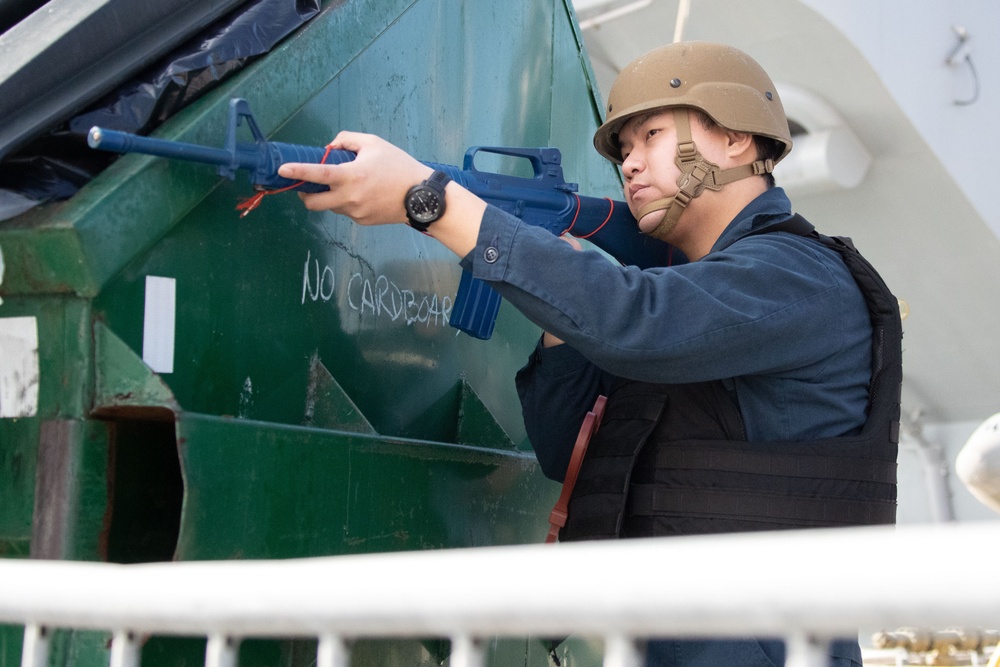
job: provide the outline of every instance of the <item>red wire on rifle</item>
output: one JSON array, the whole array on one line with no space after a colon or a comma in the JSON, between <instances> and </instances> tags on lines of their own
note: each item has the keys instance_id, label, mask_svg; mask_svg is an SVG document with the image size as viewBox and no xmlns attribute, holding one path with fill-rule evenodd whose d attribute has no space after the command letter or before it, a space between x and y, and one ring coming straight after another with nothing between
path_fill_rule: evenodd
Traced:
<instances>
[{"instance_id":1,"label":"red wire on rifle","mask_svg":"<svg viewBox=\"0 0 1000 667\"><path fill-rule=\"evenodd\" d=\"M577 238L586 239L592 236L602 229L608 222L612 216L614 209L615 202L609 198L605 198L610 204L609 212L605 220L594 230L588 234Z\"/></svg>"},{"instance_id":2,"label":"red wire on rifle","mask_svg":"<svg viewBox=\"0 0 1000 667\"><path fill-rule=\"evenodd\" d=\"M583 236L577 236L577 238L586 239L594 235L608 223L613 214L615 202L609 198L604 199L609 202L610 206L609 212L605 220L595 229L591 232ZM574 194L577 202L577 206L572 223L558 236L562 236L570 232L575 225L581 209L581 201L578 195Z\"/></svg>"},{"instance_id":3,"label":"red wire on rifle","mask_svg":"<svg viewBox=\"0 0 1000 667\"><path fill-rule=\"evenodd\" d=\"M240 218L244 217L257 208L265 196L284 192L298 188L306 182L301 180L285 187L276 189L259 191L254 195L241 201L237 204L236 209L242 211ZM319 163L324 165L333 147L329 143Z\"/></svg>"}]
</instances>

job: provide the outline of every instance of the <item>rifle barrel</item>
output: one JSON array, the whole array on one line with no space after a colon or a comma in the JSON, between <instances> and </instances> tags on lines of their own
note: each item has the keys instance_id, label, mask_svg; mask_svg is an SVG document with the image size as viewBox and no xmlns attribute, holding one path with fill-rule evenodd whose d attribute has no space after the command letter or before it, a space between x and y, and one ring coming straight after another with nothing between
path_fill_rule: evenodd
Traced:
<instances>
[{"instance_id":1,"label":"rifle barrel","mask_svg":"<svg viewBox=\"0 0 1000 667\"><path fill-rule=\"evenodd\" d=\"M92 127L88 134L88 145L92 148L121 153L134 152L168 158L179 159L228 167L252 170L256 166L252 156L234 155L225 149L202 146L194 144L156 139L98 127ZM251 158L251 163L243 164L245 158Z\"/></svg>"}]
</instances>

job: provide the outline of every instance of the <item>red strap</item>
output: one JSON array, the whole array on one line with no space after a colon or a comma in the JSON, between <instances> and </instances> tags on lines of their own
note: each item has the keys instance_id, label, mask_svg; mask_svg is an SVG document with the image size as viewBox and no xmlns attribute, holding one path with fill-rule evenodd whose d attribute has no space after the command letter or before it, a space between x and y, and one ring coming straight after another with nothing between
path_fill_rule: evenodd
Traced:
<instances>
[{"instance_id":1,"label":"red strap","mask_svg":"<svg viewBox=\"0 0 1000 667\"><path fill-rule=\"evenodd\" d=\"M300 180L282 188L258 191L252 196L242 200L236 205L236 210L243 211L240 215L241 218L245 217L259 206L265 196L284 192L295 189L304 184L306 182ZM324 165L330 153L333 148L332 144L328 144L325 148L326 149L319 163Z\"/></svg>"},{"instance_id":2,"label":"red strap","mask_svg":"<svg viewBox=\"0 0 1000 667\"><path fill-rule=\"evenodd\" d=\"M550 514L549 519L550 527L545 542L550 543L556 542L561 528L565 526L568 516L568 504L576 482L580 468L586 453L591 438L600 426L607 398L601 394L595 402L593 409L586 414L577 437L565 477L560 496Z\"/></svg>"}]
</instances>

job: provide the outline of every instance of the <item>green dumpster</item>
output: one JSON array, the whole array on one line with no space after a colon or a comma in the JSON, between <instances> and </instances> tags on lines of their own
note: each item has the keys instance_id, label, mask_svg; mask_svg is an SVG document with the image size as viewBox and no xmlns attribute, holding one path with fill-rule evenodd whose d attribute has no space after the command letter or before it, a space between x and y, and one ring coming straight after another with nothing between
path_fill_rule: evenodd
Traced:
<instances>
[{"instance_id":1,"label":"green dumpster","mask_svg":"<svg viewBox=\"0 0 1000 667\"><path fill-rule=\"evenodd\" d=\"M524 432L512 379L540 332L504 303L492 339L476 340L447 325L461 271L455 257L433 241L405 227L361 228L331 213L307 213L293 194L266 196L258 209L242 219L234 206L252 193L244 180L221 180L210 167L134 155L122 157L68 200L49 203L0 223L0 499L0 557L102 560L125 563L171 560L278 558L540 542L559 487L540 476ZM350 0L333 3L269 54L174 116L155 132L159 137L211 146L222 145L229 99L245 98L269 139L320 146L342 129L379 133L424 160L458 165L470 145L560 147L566 176L588 195L619 196L617 173L589 147L601 109L570 1L527 2L436 0ZM356 647L354 664L438 664L447 657L448 644L430 637L424 642L363 642ZM250 642L241 650L241 664L310 664L316 657L307 642ZM60 664L107 664L107 636L66 631L52 659ZM199 662L205 641L153 637L143 649L144 664ZM525 638L494 641L489 652L493 664L550 664L543 643ZM20 664L20 628L0 628L0 665ZM560 647L583 661L591 650L583 640Z\"/></svg>"}]
</instances>

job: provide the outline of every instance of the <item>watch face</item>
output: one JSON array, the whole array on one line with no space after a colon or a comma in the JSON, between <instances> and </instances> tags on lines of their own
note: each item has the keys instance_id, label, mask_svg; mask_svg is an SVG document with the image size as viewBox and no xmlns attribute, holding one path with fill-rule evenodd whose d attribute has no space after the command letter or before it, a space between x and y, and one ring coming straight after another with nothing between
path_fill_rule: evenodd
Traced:
<instances>
[{"instance_id":1,"label":"watch face","mask_svg":"<svg viewBox=\"0 0 1000 667\"><path fill-rule=\"evenodd\" d=\"M407 203L407 207L409 215L413 220L421 223L434 221L439 215L441 208L441 200L437 193L429 187L424 186L415 188L410 194Z\"/></svg>"}]
</instances>

